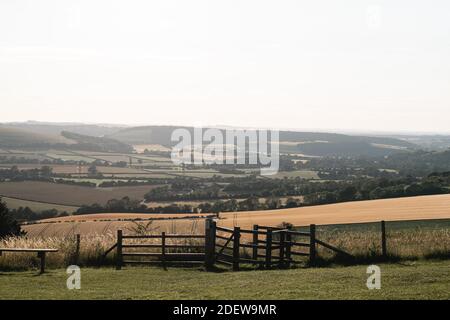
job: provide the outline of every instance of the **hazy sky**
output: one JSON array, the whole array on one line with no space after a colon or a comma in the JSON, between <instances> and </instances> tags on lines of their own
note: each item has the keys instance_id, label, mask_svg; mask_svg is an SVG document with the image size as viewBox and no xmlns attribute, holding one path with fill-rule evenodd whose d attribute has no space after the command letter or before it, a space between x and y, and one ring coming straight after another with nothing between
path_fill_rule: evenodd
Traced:
<instances>
[{"instance_id":1,"label":"hazy sky","mask_svg":"<svg viewBox=\"0 0 450 320\"><path fill-rule=\"evenodd\" d=\"M259 0L196 0L132 1L94 0L0 0L0 122L33 120L144 124L178 124L256 126L307 129L311 128L392 131L450 131L450 0L421 1L405 0L372 1L358 0L273 1Z\"/></svg>"}]
</instances>

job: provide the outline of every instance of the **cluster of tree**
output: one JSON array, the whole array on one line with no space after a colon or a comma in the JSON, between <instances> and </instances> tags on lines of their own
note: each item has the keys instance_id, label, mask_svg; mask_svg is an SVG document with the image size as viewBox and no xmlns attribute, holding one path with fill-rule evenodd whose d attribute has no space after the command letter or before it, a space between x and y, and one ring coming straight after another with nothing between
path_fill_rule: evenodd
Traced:
<instances>
[{"instance_id":1,"label":"cluster of tree","mask_svg":"<svg viewBox=\"0 0 450 320\"><path fill-rule=\"evenodd\" d=\"M222 188L218 185L213 183L205 183L201 184L196 187L178 186L173 183L171 185L154 188L144 195L144 199L147 201L174 201L193 200L216 199L226 197L226 195L220 193Z\"/></svg>"},{"instance_id":2,"label":"cluster of tree","mask_svg":"<svg viewBox=\"0 0 450 320\"><path fill-rule=\"evenodd\" d=\"M124 161L117 161L119 162L115 162L111 164L111 166L116 167L124 168L128 166L128 162Z\"/></svg>"},{"instance_id":3,"label":"cluster of tree","mask_svg":"<svg viewBox=\"0 0 450 320\"><path fill-rule=\"evenodd\" d=\"M13 215L16 220L21 221L34 221L44 219L54 218L57 217L68 216L68 212L58 212L58 210L54 209L42 210L44 211L36 212L34 211L28 207L20 207L17 209L10 209L11 214Z\"/></svg>"},{"instance_id":4,"label":"cluster of tree","mask_svg":"<svg viewBox=\"0 0 450 320\"><path fill-rule=\"evenodd\" d=\"M47 166L54 165L83 165L81 166L89 165L89 163L85 161L70 160L54 159L39 159L38 157L34 158L26 157L21 157L13 156L4 155L0 156L0 163L4 163L11 164L11 163L18 164L30 164L49 165Z\"/></svg>"},{"instance_id":5,"label":"cluster of tree","mask_svg":"<svg viewBox=\"0 0 450 320\"><path fill-rule=\"evenodd\" d=\"M53 173L52 168L48 166L44 166L40 168L31 169L23 170L19 170L17 166L13 166L9 169L0 169L0 181L4 181L6 180L13 181L36 180L49 180Z\"/></svg>"},{"instance_id":6,"label":"cluster of tree","mask_svg":"<svg viewBox=\"0 0 450 320\"><path fill-rule=\"evenodd\" d=\"M133 200L128 197L125 197L121 199L112 199L108 201L105 205L98 204L86 205L81 206L74 214L84 214L106 212L110 212L114 213L121 212L143 212L146 208L146 206L140 204L139 200Z\"/></svg>"},{"instance_id":7,"label":"cluster of tree","mask_svg":"<svg viewBox=\"0 0 450 320\"><path fill-rule=\"evenodd\" d=\"M3 203L0 198L0 239L10 236L20 236L26 234L21 229L20 225L14 216L14 213L9 210L4 202Z\"/></svg>"},{"instance_id":8,"label":"cluster of tree","mask_svg":"<svg viewBox=\"0 0 450 320\"><path fill-rule=\"evenodd\" d=\"M96 183L91 182L87 181L81 181L62 179L53 179L52 181L55 183L73 185L87 187L96 187Z\"/></svg>"},{"instance_id":9,"label":"cluster of tree","mask_svg":"<svg viewBox=\"0 0 450 320\"><path fill-rule=\"evenodd\" d=\"M425 195L444 194L450 193L449 187L450 183L449 179L444 179L440 175L436 176L430 176L424 179L419 180L411 177L407 178L393 180L383 179L361 180L348 183L341 186L333 191L322 191L304 195L304 204L309 205L328 204L349 201L367 200L393 198Z\"/></svg>"},{"instance_id":10,"label":"cluster of tree","mask_svg":"<svg viewBox=\"0 0 450 320\"><path fill-rule=\"evenodd\" d=\"M43 166L40 168L27 169L23 170L19 170L17 166L13 166L9 169L0 169L0 181L41 181L58 183L63 184L77 185L81 186L94 187L97 185L91 182L85 181L79 181L63 179L53 178L53 172L51 166Z\"/></svg>"},{"instance_id":11,"label":"cluster of tree","mask_svg":"<svg viewBox=\"0 0 450 320\"><path fill-rule=\"evenodd\" d=\"M437 152L435 151L419 151L391 154L393 155L382 157L333 157L311 158L306 162L296 162L295 166L297 170L312 170L321 172L321 174L328 173L328 175L320 176L325 179L352 179L360 177L385 178L406 177L410 175L417 177L425 177L431 172L441 172L450 171L450 150Z\"/></svg>"},{"instance_id":12,"label":"cluster of tree","mask_svg":"<svg viewBox=\"0 0 450 320\"><path fill-rule=\"evenodd\" d=\"M238 201L234 199L228 200L217 200L219 201L201 203L201 204L197 206L196 210L202 212L209 212L213 213L226 212L246 211L265 210L270 210L291 207L295 207L299 206L298 201L292 198L287 200L286 204L282 204L281 200L276 197L271 197L261 201L259 197L250 197L244 200Z\"/></svg>"},{"instance_id":13,"label":"cluster of tree","mask_svg":"<svg viewBox=\"0 0 450 320\"><path fill-rule=\"evenodd\" d=\"M180 183L177 187L165 186L153 189L145 195L146 201L175 201L206 200L206 204L198 207L204 211L226 211L259 210L264 209L263 205L255 203L254 199L261 198L275 199L281 197L303 196L304 200L301 205L311 205L335 203L349 201L365 200L400 197L449 193L450 179L446 174L435 173L425 178L407 177L398 177L394 179L382 178L361 178L352 180L315 182L299 178L291 179L260 179L255 177L239 178L232 179L225 187L215 184L207 186L203 185L198 189L184 189L188 184ZM237 203L233 200L214 202L209 200L231 199L239 198L252 199L254 200ZM272 201L266 208L278 208L285 207ZM300 203L292 201L286 206L292 207L300 205ZM194 183L202 183L197 181Z\"/></svg>"},{"instance_id":14,"label":"cluster of tree","mask_svg":"<svg viewBox=\"0 0 450 320\"><path fill-rule=\"evenodd\" d=\"M18 164L53 164L53 160L46 159L44 160L37 159L39 158L34 159L27 157L7 156L2 155L1 157L0 155L0 163L5 163L9 164L13 163Z\"/></svg>"},{"instance_id":15,"label":"cluster of tree","mask_svg":"<svg viewBox=\"0 0 450 320\"><path fill-rule=\"evenodd\" d=\"M110 187L115 187L132 186L149 185L158 184L158 181L148 180L133 180L131 179L126 181L124 180L115 180L105 181L99 184L98 187L105 187L103 188Z\"/></svg>"},{"instance_id":16,"label":"cluster of tree","mask_svg":"<svg viewBox=\"0 0 450 320\"><path fill-rule=\"evenodd\" d=\"M211 202L205 202L195 206L184 204L171 204L164 206L148 207L136 201L131 200L127 197L119 200L115 199L110 200L104 205L96 204L83 206L78 209L75 214L112 213L195 213L199 212L210 213L263 210L275 209L292 207L296 207L300 205L299 201L295 199L288 199L284 206L278 198L271 198L261 201L256 197L251 197L242 201L238 201L234 199L228 200L218 200Z\"/></svg>"},{"instance_id":17,"label":"cluster of tree","mask_svg":"<svg viewBox=\"0 0 450 320\"><path fill-rule=\"evenodd\" d=\"M74 214L78 215L82 214L103 213L190 213L195 212L195 208L191 206L187 205L183 205L171 204L167 206L149 207L140 203L140 201L132 200L128 197L125 197L121 199L112 199L108 201L105 205L96 204L88 205L84 205L79 208Z\"/></svg>"}]
</instances>

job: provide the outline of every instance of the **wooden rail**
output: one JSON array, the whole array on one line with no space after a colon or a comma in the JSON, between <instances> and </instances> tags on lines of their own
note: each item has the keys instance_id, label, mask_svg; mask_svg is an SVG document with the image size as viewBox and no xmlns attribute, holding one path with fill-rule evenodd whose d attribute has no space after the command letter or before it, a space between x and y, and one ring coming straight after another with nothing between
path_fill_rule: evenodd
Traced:
<instances>
[{"instance_id":1,"label":"wooden rail","mask_svg":"<svg viewBox=\"0 0 450 320\"><path fill-rule=\"evenodd\" d=\"M124 264L161 264L165 270L168 264L177 263L187 263L192 264L205 263L205 253L207 249L206 242L207 235L193 234L168 234L164 232L154 235L123 235L122 230L117 230L117 243L106 252L106 254L116 248L117 252L117 258L116 267L119 271ZM182 239L186 240L201 239L205 240L205 244L196 244L168 243L168 239ZM126 240L159 240L160 243L127 243ZM144 251L147 249L155 249L157 252ZM142 259L138 260L129 260L134 257ZM140 251L129 251L134 249L143 249ZM205 252L185 252L187 251L204 251ZM150 260L143 260L142 258L152 258ZM180 251L184 252L171 252L171 250Z\"/></svg>"},{"instance_id":2,"label":"wooden rail","mask_svg":"<svg viewBox=\"0 0 450 320\"><path fill-rule=\"evenodd\" d=\"M37 253L37 255L40 260L40 274L43 274L45 271L45 265L46 255L47 253L51 253L58 252L58 249L48 248L0 248L0 256L2 256L3 252L25 253Z\"/></svg>"},{"instance_id":3,"label":"wooden rail","mask_svg":"<svg viewBox=\"0 0 450 320\"><path fill-rule=\"evenodd\" d=\"M346 256L353 257L352 255L338 248L324 242L320 240L316 239L316 243L339 254L345 255Z\"/></svg>"}]
</instances>

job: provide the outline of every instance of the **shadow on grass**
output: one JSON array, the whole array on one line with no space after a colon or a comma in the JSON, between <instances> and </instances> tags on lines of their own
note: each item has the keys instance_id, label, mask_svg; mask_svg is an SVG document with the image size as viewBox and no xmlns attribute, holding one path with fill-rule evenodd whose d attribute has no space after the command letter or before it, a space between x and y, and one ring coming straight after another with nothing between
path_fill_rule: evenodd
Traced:
<instances>
[{"instance_id":1,"label":"shadow on grass","mask_svg":"<svg viewBox=\"0 0 450 320\"><path fill-rule=\"evenodd\" d=\"M302 269L316 267L349 266L356 265L366 265L378 263L393 263L402 264L409 261L428 260L450 260L450 251L436 251L420 256L402 256L391 254L384 256L374 251L364 255L351 256L338 253L333 256L322 257L318 255L313 266L306 260L299 263L295 263L280 265L273 264L271 268L267 268L262 264L255 265L249 264L240 264L239 270L244 272L251 271L265 270ZM207 269L204 265L185 263L168 263L164 265L160 263L156 263L151 266L162 270L190 268L205 272L218 273L230 272L232 270L231 266L214 265L214 267ZM15 266L3 263L0 267L0 276L9 276L13 274L9 272L19 272L36 270L36 276L39 276L38 265L19 266ZM101 268L108 267L115 268L115 261L112 259L103 260L91 259L83 263L79 263L80 267ZM50 271L55 268L64 268L68 266L47 266L46 270Z\"/></svg>"},{"instance_id":2,"label":"shadow on grass","mask_svg":"<svg viewBox=\"0 0 450 320\"><path fill-rule=\"evenodd\" d=\"M326 257L326 258L318 256L313 266L308 263L308 267L325 267L333 265L342 266L360 265L364 265L377 263L401 263L402 261L429 260L450 260L450 251L437 251L421 256L401 256L393 254L388 254L386 257L380 254L372 253L364 255L349 256L341 254L337 254L331 257Z\"/></svg>"},{"instance_id":3,"label":"shadow on grass","mask_svg":"<svg viewBox=\"0 0 450 320\"><path fill-rule=\"evenodd\" d=\"M320 256L317 257L313 266L308 263L308 267L325 267L333 265L338 265L347 266L364 264L383 263L396 263L402 260L401 256L394 255L382 256L384 255L376 254L358 255L354 256L339 254L333 255L335 256L325 258Z\"/></svg>"},{"instance_id":4,"label":"shadow on grass","mask_svg":"<svg viewBox=\"0 0 450 320\"><path fill-rule=\"evenodd\" d=\"M450 251L434 251L434 252L426 254L424 257L425 259L442 260L446 260L450 259Z\"/></svg>"}]
</instances>

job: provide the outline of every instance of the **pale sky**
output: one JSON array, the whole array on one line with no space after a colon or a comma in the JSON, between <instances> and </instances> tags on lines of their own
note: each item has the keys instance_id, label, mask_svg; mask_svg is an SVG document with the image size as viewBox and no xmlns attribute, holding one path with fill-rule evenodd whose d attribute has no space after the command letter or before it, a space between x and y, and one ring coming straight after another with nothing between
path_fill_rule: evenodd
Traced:
<instances>
[{"instance_id":1,"label":"pale sky","mask_svg":"<svg viewBox=\"0 0 450 320\"><path fill-rule=\"evenodd\" d=\"M110 0L0 0L0 122L32 120L139 124L222 125L311 129L450 132L450 0L421 1L407 0L368 1L362 0L269 1L263 0L166 0L162 1Z\"/></svg>"}]
</instances>

